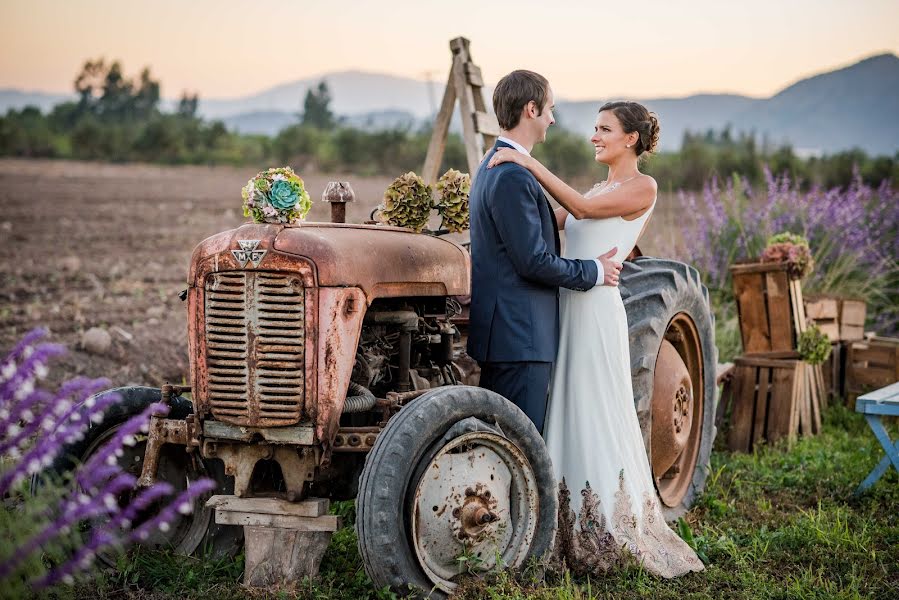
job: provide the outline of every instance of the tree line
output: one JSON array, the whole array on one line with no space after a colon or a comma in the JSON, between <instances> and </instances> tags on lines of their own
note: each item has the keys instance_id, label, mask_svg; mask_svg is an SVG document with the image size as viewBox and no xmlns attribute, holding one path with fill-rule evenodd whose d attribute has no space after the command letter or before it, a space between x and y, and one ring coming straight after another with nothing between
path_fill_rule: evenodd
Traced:
<instances>
[{"instance_id":1,"label":"tree line","mask_svg":"<svg viewBox=\"0 0 899 600\"><path fill-rule=\"evenodd\" d=\"M325 81L306 93L296 123L285 128L273 137L230 132L221 121L201 119L197 114L198 96L184 93L172 113L160 110L160 85L146 67L137 77L127 78L119 61L108 63L102 59L87 61L73 83L78 99L58 104L45 114L35 107L12 109L0 118L0 156L94 160L121 162L137 161L170 164L219 164L263 166L288 163L301 173L307 170L389 176L421 168L430 138L430 128L401 127L372 131L347 126L331 111L331 95ZM762 183L767 169L776 174L786 173L806 186L843 187L858 173L867 184L878 185L885 179L899 182L899 155L871 157L859 149L818 157L800 158L789 145L775 147L759 144L754 134L733 134L729 128L722 131L686 132L679 152L663 152L648 158L642 168L657 178L663 190L700 189L713 174L724 179L737 172L751 183ZM555 126L534 154L561 177L583 185L603 176L595 164L593 147L581 136ZM460 135L449 135L442 167L467 170L464 148Z\"/></svg>"}]
</instances>

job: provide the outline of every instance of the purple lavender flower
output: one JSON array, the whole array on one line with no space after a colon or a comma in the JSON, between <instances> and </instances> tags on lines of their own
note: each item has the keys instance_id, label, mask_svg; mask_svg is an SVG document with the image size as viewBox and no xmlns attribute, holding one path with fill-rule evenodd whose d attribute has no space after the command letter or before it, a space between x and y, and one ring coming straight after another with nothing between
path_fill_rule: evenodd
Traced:
<instances>
[{"instance_id":1,"label":"purple lavender flower","mask_svg":"<svg viewBox=\"0 0 899 600\"><path fill-rule=\"evenodd\" d=\"M91 566L97 553L112 546L122 546L133 540L149 536L153 530L170 528L179 514L215 487L214 481L205 479L194 482L172 502L165 501L174 491L170 484L162 482L148 488L135 491L136 478L122 469L116 460L125 445L134 445L138 434L147 432L151 417L167 414L168 407L158 402L119 426L115 434L82 465L60 483L50 482L37 489L36 509L28 512L32 518L20 519L22 526L4 534L4 543L0 550L0 577L13 595L25 595L61 582L72 582L74 576ZM49 359L63 352L61 346L39 342L46 334L46 330L35 330L24 337L0 364L0 452L10 460L0 464L0 494L7 493L28 477L46 469L66 447L82 439L89 424L100 422L108 409L122 400L116 393L96 393L108 384L107 380L76 378L66 382L54 393L35 386L46 374ZM27 563L41 565L33 557L42 555L49 550L66 558L56 567L32 577L22 570ZM73 545L71 533L82 523L90 523L91 531L87 539ZM131 530L136 521L158 505L160 511Z\"/></svg>"}]
</instances>

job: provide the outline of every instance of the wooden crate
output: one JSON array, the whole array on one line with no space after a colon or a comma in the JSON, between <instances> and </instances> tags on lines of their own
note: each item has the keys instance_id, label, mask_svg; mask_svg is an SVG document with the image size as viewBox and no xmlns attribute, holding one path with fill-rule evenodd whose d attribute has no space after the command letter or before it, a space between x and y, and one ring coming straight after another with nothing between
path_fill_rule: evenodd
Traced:
<instances>
[{"instance_id":1,"label":"wooden crate","mask_svg":"<svg viewBox=\"0 0 899 600\"><path fill-rule=\"evenodd\" d=\"M846 341L860 340L864 338L864 328L866 316L866 301L857 299L840 299L840 306L839 324L840 328L840 339Z\"/></svg>"},{"instance_id":2,"label":"wooden crate","mask_svg":"<svg viewBox=\"0 0 899 600\"><path fill-rule=\"evenodd\" d=\"M788 276L786 263L749 263L730 266L740 323L742 342L745 353L752 354L795 350L798 334L805 329L806 320L800 282Z\"/></svg>"},{"instance_id":3,"label":"wooden crate","mask_svg":"<svg viewBox=\"0 0 899 600\"><path fill-rule=\"evenodd\" d=\"M845 391L845 356L844 343L840 341L834 341L831 345L832 349L831 353L827 360L821 365L824 382L824 392L827 397L832 400L844 397Z\"/></svg>"},{"instance_id":4,"label":"wooden crate","mask_svg":"<svg viewBox=\"0 0 899 600\"><path fill-rule=\"evenodd\" d=\"M818 433L821 427L820 398L815 390L815 370L799 359L795 353L786 352L763 356L744 355L735 360L730 402L731 406L728 439L729 449L736 451L751 451L760 441L771 443L784 438L792 440L798 435L812 435Z\"/></svg>"},{"instance_id":5,"label":"wooden crate","mask_svg":"<svg viewBox=\"0 0 899 600\"><path fill-rule=\"evenodd\" d=\"M853 407L858 395L889 385L899 380L899 339L882 337L874 337L867 340L848 343L846 362L846 400L847 406Z\"/></svg>"},{"instance_id":6,"label":"wooden crate","mask_svg":"<svg viewBox=\"0 0 899 600\"><path fill-rule=\"evenodd\" d=\"M804 300L804 306L807 319L815 324L832 342L840 340L840 301L838 298L825 296L807 296Z\"/></svg>"}]
</instances>

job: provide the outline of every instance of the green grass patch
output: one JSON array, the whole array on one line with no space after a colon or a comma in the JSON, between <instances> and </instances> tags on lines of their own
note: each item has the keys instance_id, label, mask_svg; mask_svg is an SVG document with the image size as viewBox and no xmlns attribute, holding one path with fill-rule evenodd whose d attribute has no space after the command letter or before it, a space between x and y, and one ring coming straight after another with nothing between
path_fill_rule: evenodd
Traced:
<instances>
[{"instance_id":1,"label":"green grass patch","mask_svg":"<svg viewBox=\"0 0 899 600\"><path fill-rule=\"evenodd\" d=\"M651 598L655 600L713 599L816 599L899 598L899 477L891 470L864 496L853 496L856 487L883 454L861 417L839 405L826 410L823 434L798 440L789 448L784 444L760 448L750 455L716 449L712 457L712 469L705 491L680 526L682 536L692 535L692 544L708 561L706 571L669 581L660 580L635 566L603 578L578 580L565 573L540 573L532 569L519 573L496 573L467 583L457 597L463 600L560 599L567 600ZM374 589L364 571L356 546L355 532L350 525L335 534L323 560L320 579L300 582L297 591L250 592L239 585L243 567L242 558L205 560L139 550L89 583L79 584L72 592L77 596L86 591L92 598L213 598L220 600L255 598L324 599L392 599L390 591ZM355 515L352 503L337 503L332 509L351 523ZM895 438L898 427L890 423L891 432Z\"/></svg>"}]
</instances>

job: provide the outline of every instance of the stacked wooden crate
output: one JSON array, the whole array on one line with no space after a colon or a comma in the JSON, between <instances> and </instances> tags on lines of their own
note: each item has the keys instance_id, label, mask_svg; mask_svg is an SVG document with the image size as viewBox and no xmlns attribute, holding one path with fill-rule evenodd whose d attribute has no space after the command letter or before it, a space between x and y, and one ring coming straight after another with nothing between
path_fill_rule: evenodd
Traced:
<instances>
[{"instance_id":1,"label":"stacked wooden crate","mask_svg":"<svg viewBox=\"0 0 899 600\"><path fill-rule=\"evenodd\" d=\"M849 372L847 358L851 345L864 339L864 326L866 315L866 304L864 300L821 295L805 298L805 309L808 320L815 323L831 340L832 348L831 355L822 367L827 396L833 399L844 398L850 407L854 407L854 400L858 393L859 386L855 384L856 392L850 392L847 386Z\"/></svg>"},{"instance_id":2,"label":"stacked wooden crate","mask_svg":"<svg viewBox=\"0 0 899 600\"><path fill-rule=\"evenodd\" d=\"M773 442L783 438L793 440L798 435L812 435L820 432L823 379L820 370L801 361L797 349L799 336L806 328L806 313L799 280L790 277L785 263L751 263L734 265L731 269L741 331L744 354L735 360L734 374L724 400L732 404L728 440L731 450L749 451L759 442Z\"/></svg>"},{"instance_id":3,"label":"stacked wooden crate","mask_svg":"<svg viewBox=\"0 0 899 600\"><path fill-rule=\"evenodd\" d=\"M846 391L847 403L851 402L853 406L857 397L863 393L889 385L899 380L899 339L874 336L862 341L849 342L846 359Z\"/></svg>"}]
</instances>

